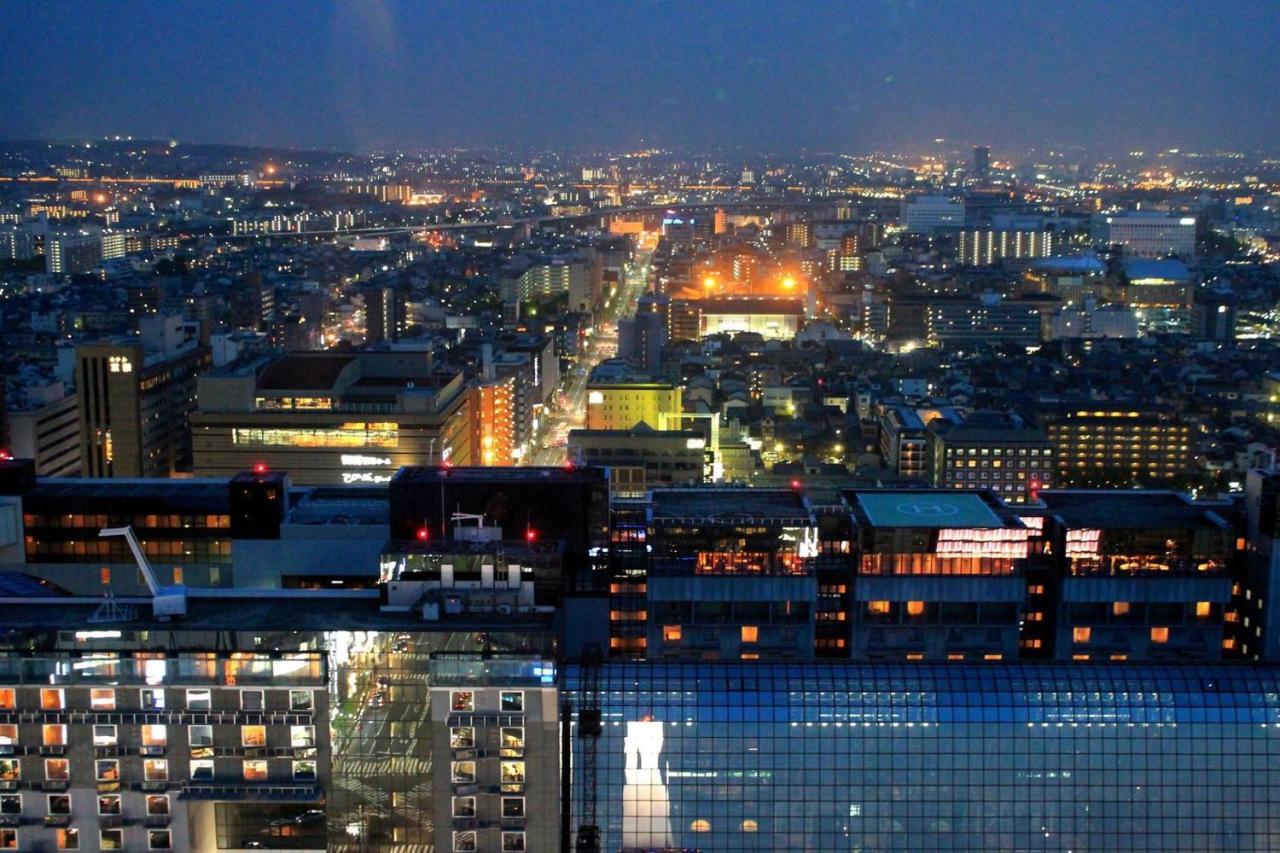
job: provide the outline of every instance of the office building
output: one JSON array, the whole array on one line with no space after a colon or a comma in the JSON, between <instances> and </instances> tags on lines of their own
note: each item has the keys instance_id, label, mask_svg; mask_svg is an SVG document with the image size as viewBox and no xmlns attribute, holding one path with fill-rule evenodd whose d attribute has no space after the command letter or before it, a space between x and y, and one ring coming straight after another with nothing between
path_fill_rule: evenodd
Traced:
<instances>
[{"instance_id":1,"label":"office building","mask_svg":"<svg viewBox=\"0 0 1280 853\"><path fill-rule=\"evenodd\" d=\"M1190 309L1194 304L1196 285L1196 277L1182 261L1174 259L1148 260L1140 259L1127 259L1123 264L1124 279L1123 302L1131 308L1144 309Z\"/></svg>"},{"instance_id":2,"label":"office building","mask_svg":"<svg viewBox=\"0 0 1280 853\"><path fill-rule=\"evenodd\" d=\"M396 341L403 337L409 326L408 309L408 293L397 285L374 285L364 289L365 317L365 343L369 344Z\"/></svg>"},{"instance_id":3,"label":"office building","mask_svg":"<svg viewBox=\"0 0 1280 853\"><path fill-rule=\"evenodd\" d=\"M35 473L40 476L75 476L79 474L81 461L80 416L76 394L66 392L63 383L55 380L47 384L26 386L18 385L0 400L0 404L7 406L7 452L15 458L35 460Z\"/></svg>"},{"instance_id":4,"label":"office building","mask_svg":"<svg viewBox=\"0 0 1280 853\"><path fill-rule=\"evenodd\" d=\"M82 344L75 348L76 391L80 412L80 472L89 477L163 477L192 468L190 415L195 407L197 377L210 364L210 350L200 342L198 325L174 316L152 316L140 320L141 336L135 340Z\"/></svg>"},{"instance_id":5,"label":"office building","mask_svg":"<svg viewBox=\"0 0 1280 853\"><path fill-rule=\"evenodd\" d=\"M911 478L927 478L931 476L928 442L929 424L936 419L940 418L957 423L963 419L960 413L950 406L932 407L915 407L903 404L883 404L878 407L879 445L881 457L885 466L901 476Z\"/></svg>"},{"instance_id":6,"label":"office building","mask_svg":"<svg viewBox=\"0 0 1280 853\"><path fill-rule=\"evenodd\" d=\"M629 430L642 423L656 430L677 429L682 426L682 387L676 384L637 376L613 378L592 378L587 387L586 430Z\"/></svg>"},{"instance_id":7,"label":"office building","mask_svg":"<svg viewBox=\"0 0 1280 853\"><path fill-rule=\"evenodd\" d=\"M803 325L805 313L803 300L771 297L737 297L739 298L704 299L695 303L698 324L695 339L720 334L756 333L768 340L792 340ZM671 340L687 339L688 332L672 328ZM672 304L674 316L676 302ZM677 320L672 316L673 327Z\"/></svg>"},{"instance_id":8,"label":"office building","mask_svg":"<svg viewBox=\"0 0 1280 853\"><path fill-rule=\"evenodd\" d=\"M1027 596L1024 568L1034 532L987 491L977 494L918 489L906 491L846 491L842 495L854 518L854 602L852 650L856 658L866 660L1002 660L1018 658L1022 605Z\"/></svg>"},{"instance_id":9,"label":"office building","mask_svg":"<svg viewBox=\"0 0 1280 853\"><path fill-rule=\"evenodd\" d=\"M1119 298L1108 280L1106 264L1094 255L1053 257L1033 260L1023 274L1024 292L1054 296L1068 305L1080 306L1090 299L1100 302L1108 302Z\"/></svg>"},{"instance_id":10,"label":"office building","mask_svg":"<svg viewBox=\"0 0 1280 853\"><path fill-rule=\"evenodd\" d=\"M1045 418L1044 427L1053 446L1057 462L1059 483L1086 483L1094 486L1109 484L1120 487L1136 482L1149 483L1167 482L1187 472L1194 460L1194 446L1191 426L1164 409L1095 404L1081 407Z\"/></svg>"},{"instance_id":11,"label":"office building","mask_svg":"<svg viewBox=\"0 0 1280 853\"><path fill-rule=\"evenodd\" d=\"M1020 503L1035 499L1042 490L1052 488L1056 476L1053 444L1041 429L1025 425L1017 416L986 412L976 412L960 424L945 420L934 420L929 426L932 481L935 486L952 489L990 489L1007 502Z\"/></svg>"},{"instance_id":12,"label":"office building","mask_svg":"<svg viewBox=\"0 0 1280 853\"><path fill-rule=\"evenodd\" d=\"M1120 490L1105 492L1054 491L1040 495L1047 511L1043 528L1054 552L1064 559L1056 618L1056 654L1059 659L1085 660L1210 661L1222 658L1224 639L1224 613L1231 601L1232 581L1227 569L1234 547L1234 531L1221 514L1227 507L1207 508L1173 492Z\"/></svg>"},{"instance_id":13,"label":"office building","mask_svg":"<svg viewBox=\"0 0 1280 853\"><path fill-rule=\"evenodd\" d=\"M906 230L911 234L932 235L947 231L959 230L965 226L965 205L963 201L957 201L945 196L916 196L904 201L901 207L901 221Z\"/></svg>"},{"instance_id":14,"label":"office building","mask_svg":"<svg viewBox=\"0 0 1280 853\"><path fill-rule=\"evenodd\" d=\"M692 430L656 430L643 425L627 430L570 430L568 437L568 458L572 464L608 468L611 497L642 499L650 489L701 484L714 463L714 452L703 433Z\"/></svg>"},{"instance_id":15,"label":"office building","mask_svg":"<svg viewBox=\"0 0 1280 853\"><path fill-rule=\"evenodd\" d=\"M1197 221L1195 217L1172 215L1160 212L1130 211L1106 215L1103 219L1103 241L1106 246L1120 246L1126 255L1141 258L1162 258L1170 255L1188 259L1194 258L1196 250Z\"/></svg>"},{"instance_id":16,"label":"office building","mask_svg":"<svg viewBox=\"0 0 1280 853\"><path fill-rule=\"evenodd\" d=\"M470 400L462 374L436 371L431 359L417 352L307 352L234 364L199 379L199 404L191 419L196 473L201 476L228 476L260 465L289 472L300 485L386 483L401 465L448 462L460 465L471 463L472 430Z\"/></svg>"}]
</instances>

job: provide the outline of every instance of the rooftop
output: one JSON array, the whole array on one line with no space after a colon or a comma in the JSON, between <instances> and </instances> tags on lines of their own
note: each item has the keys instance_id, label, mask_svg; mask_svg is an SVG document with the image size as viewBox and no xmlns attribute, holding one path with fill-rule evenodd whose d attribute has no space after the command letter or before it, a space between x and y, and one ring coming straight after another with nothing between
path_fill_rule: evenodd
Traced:
<instances>
[{"instance_id":1,"label":"rooftop","mask_svg":"<svg viewBox=\"0 0 1280 853\"><path fill-rule=\"evenodd\" d=\"M980 496L972 494L917 490L890 492L876 490L872 492L845 492L846 500L860 508L872 526L888 528L999 528L1005 525Z\"/></svg>"},{"instance_id":2,"label":"rooftop","mask_svg":"<svg viewBox=\"0 0 1280 853\"><path fill-rule=\"evenodd\" d=\"M652 517L654 521L698 520L705 523L730 522L749 520L776 520L805 524L812 522L812 512L801 493L794 489L720 488L701 488L683 489L657 489L652 492Z\"/></svg>"},{"instance_id":3,"label":"rooftop","mask_svg":"<svg viewBox=\"0 0 1280 853\"><path fill-rule=\"evenodd\" d=\"M1192 528L1225 528L1228 524L1215 512L1222 507L1218 504L1196 504L1184 495L1170 491L1088 490L1041 491L1038 496L1052 514L1060 518L1069 529L1135 528L1139 529Z\"/></svg>"},{"instance_id":4,"label":"rooftop","mask_svg":"<svg viewBox=\"0 0 1280 853\"><path fill-rule=\"evenodd\" d=\"M326 391L332 389L342 371L357 359L357 355L340 355L324 353L289 355L272 362L263 369L257 380L257 390L307 390Z\"/></svg>"},{"instance_id":5,"label":"rooftop","mask_svg":"<svg viewBox=\"0 0 1280 853\"><path fill-rule=\"evenodd\" d=\"M456 482L546 483L584 483L605 482L604 469L588 466L568 466L484 467L478 466L462 467L406 466L399 469L392 479L392 484L415 483L437 483L443 479Z\"/></svg>"}]
</instances>

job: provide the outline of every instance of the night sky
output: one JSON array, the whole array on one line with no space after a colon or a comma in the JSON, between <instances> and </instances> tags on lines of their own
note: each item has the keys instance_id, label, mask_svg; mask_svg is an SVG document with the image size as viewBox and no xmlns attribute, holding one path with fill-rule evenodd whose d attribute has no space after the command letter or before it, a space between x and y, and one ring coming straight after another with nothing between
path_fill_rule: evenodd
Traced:
<instances>
[{"instance_id":1,"label":"night sky","mask_svg":"<svg viewBox=\"0 0 1280 853\"><path fill-rule=\"evenodd\" d=\"M860 2L590 3L284 2L9 1L0 31L0 138L88 138L110 134L360 150L389 146L612 147L650 145L741 148L754 151L926 149L934 137L991 144L1000 150L1044 144L1081 144L1108 150L1169 147L1277 150L1280 135L1280 2L1245 0L1197 3L1133 2Z\"/></svg>"}]
</instances>

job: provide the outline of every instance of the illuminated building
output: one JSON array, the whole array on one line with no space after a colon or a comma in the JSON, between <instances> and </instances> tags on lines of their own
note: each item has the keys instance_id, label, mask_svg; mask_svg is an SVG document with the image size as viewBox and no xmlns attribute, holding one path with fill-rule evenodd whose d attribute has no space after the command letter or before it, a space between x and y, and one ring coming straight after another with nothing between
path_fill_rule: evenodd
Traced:
<instances>
[{"instance_id":1,"label":"illuminated building","mask_svg":"<svg viewBox=\"0 0 1280 853\"><path fill-rule=\"evenodd\" d=\"M564 693L578 722L588 705L606 721L597 738L573 737L571 828L584 824L588 765L594 772L594 816L603 850L641 849L719 851L768 850L1124 850L1150 846L1197 850L1266 848L1277 841L1273 823L1263 816L1280 795L1280 741L1272 722L1280 712L1280 674L1273 668L957 663L846 664L762 661L757 663L615 662L597 668L569 666Z\"/></svg>"},{"instance_id":2,"label":"illuminated building","mask_svg":"<svg viewBox=\"0 0 1280 853\"><path fill-rule=\"evenodd\" d=\"M1063 307L1049 316L1049 322L1046 340L1071 339L1092 339L1105 338L1131 339L1139 337L1139 323L1137 313L1132 309L1120 305L1098 306L1092 297L1086 297L1081 307Z\"/></svg>"},{"instance_id":3,"label":"illuminated building","mask_svg":"<svg viewBox=\"0 0 1280 853\"><path fill-rule=\"evenodd\" d=\"M699 340L701 325L701 301L695 300L675 299L670 302L667 311L667 339L672 342L693 341Z\"/></svg>"},{"instance_id":4,"label":"illuminated building","mask_svg":"<svg viewBox=\"0 0 1280 853\"><path fill-rule=\"evenodd\" d=\"M1172 255L1188 259L1195 257L1197 221L1195 217L1170 215L1160 212L1130 211L1105 216L1103 220L1103 242L1109 246L1121 246L1126 255L1142 258L1159 258Z\"/></svg>"},{"instance_id":5,"label":"illuminated building","mask_svg":"<svg viewBox=\"0 0 1280 853\"><path fill-rule=\"evenodd\" d=\"M10 225L0 229L0 259L5 259L23 261L31 259L35 254L33 237L26 228L15 225Z\"/></svg>"},{"instance_id":6,"label":"illuminated building","mask_svg":"<svg viewBox=\"0 0 1280 853\"><path fill-rule=\"evenodd\" d=\"M1056 476L1053 445L1041 429L1023 425L1019 419L990 412L976 412L961 424L948 421L935 421L929 425L932 483L937 486L952 489L990 489L1005 501L1019 503L1032 499L1042 490L1052 487Z\"/></svg>"},{"instance_id":7,"label":"illuminated building","mask_svg":"<svg viewBox=\"0 0 1280 853\"><path fill-rule=\"evenodd\" d=\"M986 492L973 495L942 490L844 491L843 497L854 517L854 611L851 618L853 656L866 660L994 660L1018 658L1022 604L1026 596L1025 565L1034 531Z\"/></svg>"},{"instance_id":8,"label":"illuminated building","mask_svg":"<svg viewBox=\"0 0 1280 853\"><path fill-rule=\"evenodd\" d=\"M712 453L705 436L694 430L656 430L646 426L623 430L570 430L568 437L568 455L574 465L589 465L609 469L610 494L616 498L642 498L652 488L702 484Z\"/></svg>"},{"instance_id":9,"label":"illuminated building","mask_svg":"<svg viewBox=\"0 0 1280 853\"><path fill-rule=\"evenodd\" d=\"M691 489L654 489L647 510L647 544L651 548L642 610L622 603L611 605L611 650L619 656L646 652L654 659L677 657L710 660L744 660L812 657L814 645L814 602L817 593L814 560L818 553L818 524L806 497L795 489L703 488ZM633 635L626 629L638 621L647 627L643 637Z\"/></svg>"},{"instance_id":10,"label":"illuminated building","mask_svg":"<svg viewBox=\"0 0 1280 853\"><path fill-rule=\"evenodd\" d=\"M640 377L612 380L592 378L587 387L586 430L629 430L643 423L654 429L662 430L681 427L682 413L682 387L671 383Z\"/></svg>"},{"instance_id":11,"label":"illuminated building","mask_svg":"<svg viewBox=\"0 0 1280 853\"><path fill-rule=\"evenodd\" d=\"M1256 660L1275 660L1280 657L1280 597L1280 508L1280 473L1253 469L1247 473L1246 496L1247 538L1245 544L1248 550L1239 561L1240 581L1233 589L1232 601L1230 605L1226 654L1232 657Z\"/></svg>"},{"instance_id":12,"label":"illuminated building","mask_svg":"<svg viewBox=\"0 0 1280 853\"><path fill-rule=\"evenodd\" d=\"M473 438L470 457L479 464L486 466L506 466L514 464L515 438L514 410L515 398L515 378L510 376L503 379L476 380L472 383L470 409Z\"/></svg>"},{"instance_id":13,"label":"illuminated building","mask_svg":"<svg viewBox=\"0 0 1280 853\"><path fill-rule=\"evenodd\" d=\"M962 418L952 407L920 408L904 405L884 405L879 407L880 450L884 465L904 477L928 477L930 473L930 459L928 445L928 424L938 417L958 423Z\"/></svg>"},{"instance_id":14,"label":"illuminated building","mask_svg":"<svg viewBox=\"0 0 1280 853\"><path fill-rule=\"evenodd\" d=\"M229 476L258 464L291 472L297 482L307 485L387 483L399 466L447 461L461 465L470 463L473 434L468 394L461 374L435 372L430 360L412 352L306 352L234 365L200 379L198 408L191 417L196 474L203 476Z\"/></svg>"},{"instance_id":15,"label":"illuminated building","mask_svg":"<svg viewBox=\"0 0 1280 853\"><path fill-rule=\"evenodd\" d=\"M980 345L995 346L1001 345L1030 346L1038 345L1042 338L1040 307L1027 301L1005 300L994 294L984 294L971 299L931 300L925 305L926 337L929 345L947 349L972 350Z\"/></svg>"},{"instance_id":16,"label":"illuminated building","mask_svg":"<svg viewBox=\"0 0 1280 853\"><path fill-rule=\"evenodd\" d=\"M162 477L192 468L192 454L189 418L195 406L197 376L210 363L210 351L198 340L198 325L169 315L142 318L140 342L111 342L83 344L75 348L76 389L80 408L80 470L83 475L93 477Z\"/></svg>"},{"instance_id":17,"label":"illuminated building","mask_svg":"<svg viewBox=\"0 0 1280 853\"><path fill-rule=\"evenodd\" d=\"M720 299L703 299L698 302L699 324L698 338L719 334L736 334L742 332L752 332L771 340L791 340L803 325L804 315L804 305L801 300L771 297L740 297ZM680 339L673 333L672 340Z\"/></svg>"},{"instance_id":18,"label":"illuminated building","mask_svg":"<svg viewBox=\"0 0 1280 853\"><path fill-rule=\"evenodd\" d=\"M70 275L88 272L98 265L103 259L103 239L101 234L84 231L77 232L52 232L46 237L45 244L46 269L48 273Z\"/></svg>"},{"instance_id":19,"label":"illuminated building","mask_svg":"<svg viewBox=\"0 0 1280 853\"><path fill-rule=\"evenodd\" d=\"M364 289L365 319L365 340L366 344L395 341L403 337L408 328L408 293L400 287L389 285L376 285Z\"/></svg>"},{"instance_id":20,"label":"illuminated building","mask_svg":"<svg viewBox=\"0 0 1280 853\"><path fill-rule=\"evenodd\" d=\"M956 201L944 196L917 196L903 201L901 209L901 222L909 233L930 235L949 230L958 230L965 225L965 205L963 201Z\"/></svg>"},{"instance_id":21,"label":"illuminated building","mask_svg":"<svg viewBox=\"0 0 1280 853\"><path fill-rule=\"evenodd\" d=\"M1164 410L1122 407L1093 406L1079 409L1046 420L1044 425L1055 451L1060 483L1099 478L1116 480L1112 485L1121 486L1134 482L1151 482L1166 481L1186 472L1195 458L1191 427Z\"/></svg>"},{"instance_id":22,"label":"illuminated building","mask_svg":"<svg viewBox=\"0 0 1280 853\"><path fill-rule=\"evenodd\" d=\"M1227 508L1193 504L1186 496L1170 492L1117 490L1045 492L1040 496L1046 507L1045 530L1053 550L1064 561L1056 618L1056 656L1063 660L1220 660L1223 650L1225 609L1231 598L1232 583L1227 568L1234 549L1234 533L1219 512Z\"/></svg>"},{"instance_id":23,"label":"illuminated building","mask_svg":"<svg viewBox=\"0 0 1280 853\"><path fill-rule=\"evenodd\" d=\"M1053 230L1020 230L964 229L958 235L957 261L962 265L973 266L992 266L1004 258L1017 259L1043 258L1051 256L1058 247L1055 240L1056 234Z\"/></svg>"},{"instance_id":24,"label":"illuminated building","mask_svg":"<svg viewBox=\"0 0 1280 853\"><path fill-rule=\"evenodd\" d=\"M1162 308L1175 309L1188 309L1193 306L1195 293L1195 276L1181 261L1169 259L1161 260L1131 260L1124 261L1123 267L1125 278L1123 301L1131 308L1154 309Z\"/></svg>"},{"instance_id":25,"label":"illuminated building","mask_svg":"<svg viewBox=\"0 0 1280 853\"><path fill-rule=\"evenodd\" d=\"M1057 297L1067 304L1082 305L1090 298L1102 301L1110 301L1116 297L1106 278L1107 266L1093 254L1079 256L1055 257L1033 260L1023 274L1025 292L1045 294Z\"/></svg>"}]
</instances>

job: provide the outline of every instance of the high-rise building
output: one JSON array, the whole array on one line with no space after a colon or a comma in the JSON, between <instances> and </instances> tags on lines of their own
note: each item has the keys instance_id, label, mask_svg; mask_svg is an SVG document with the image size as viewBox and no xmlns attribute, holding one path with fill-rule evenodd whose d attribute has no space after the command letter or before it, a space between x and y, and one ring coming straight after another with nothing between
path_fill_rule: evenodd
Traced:
<instances>
[{"instance_id":1,"label":"high-rise building","mask_svg":"<svg viewBox=\"0 0 1280 853\"><path fill-rule=\"evenodd\" d=\"M668 382L638 376L630 378L590 381L587 386L586 428L590 430L628 430L642 423L659 430L679 427L683 410L681 386Z\"/></svg>"},{"instance_id":2,"label":"high-rise building","mask_svg":"<svg viewBox=\"0 0 1280 853\"><path fill-rule=\"evenodd\" d=\"M195 407L197 377L211 362L210 350L200 342L198 325L170 315L143 318L141 340L82 344L75 348L76 391L80 410L80 471L88 477L161 477L192 469L192 450L189 417Z\"/></svg>"},{"instance_id":3,"label":"high-rise building","mask_svg":"<svg viewBox=\"0 0 1280 853\"><path fill-rule=\"evenodd\" d=\"M6 413L8 426L7 439L0 434L0 443L14 458L35 460L35 473L40 476L74 476L79 475L81 460L80 421L77 394L66 391L62 382L56 380L40 386L16 385L11 393L0 396L0 404L10 407Z\"/></svg>"},{"instance_id":4,"label":"high-rise building","mask_svg":"<svg viewBox=\"0 0 1280 853\"><path fill-rule=\"evenodd\" d=\"M370 286L364 290L365 312L365 343L393 342L403 337L408 325L407 294L401 287L385 284Z\"/></svg>"},{"instance_id":5,"label":"high-rise building","mask_svg":"<svg viewBox=\"0 0 1280 853\"><path fill-rule=\"evenodd\" d=\"M98 265L103 259L103 239L101 234L84 231L73 232L65 231L57 231L49 233L45 242L46 270L52 274L70 275L88 272Z\"/></svg>"},{"instance_id":6,"label":"high-rise building","mask_svg":"<svg viewBox=\"0 0 1280 853\"><path fill-rule=\"evenodd\" d=\"M472 435L471 458L478 464L485 466L508 466L514 464L516 442L514 417L515 395L515 376L509 376L502 379L475 379L470 387Z\"/></svg>"},{"instance_id":7,"label":"high-rise building","mask_svg":"<svg viewBox=\"0 0 1280 853\"><path fill-rule=\"evenodd\" d=\"M974 177L980 180L984 180L988 177L990 168L990 147L975 145L972 150L972 169Z\"/></svg>"}]
</instances>

